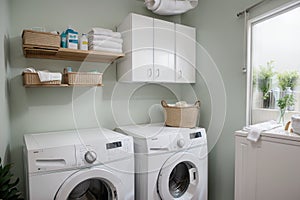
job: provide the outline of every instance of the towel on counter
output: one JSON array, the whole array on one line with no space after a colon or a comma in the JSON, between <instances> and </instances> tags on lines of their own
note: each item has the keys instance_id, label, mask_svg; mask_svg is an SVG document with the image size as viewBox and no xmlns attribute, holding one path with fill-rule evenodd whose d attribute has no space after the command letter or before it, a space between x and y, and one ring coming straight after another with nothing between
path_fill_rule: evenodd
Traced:
<instances>
[{"instance_id":1,"label":"towel on counter","mask_svg":"<svg viewBox=\"0 0 300 200\"><path fill-rule=\"evenodd\" d=\"M39 78L41 82L55 81L57 80L61 81L62 79L62 74L60 73L56 73L44 71L37 71Z\"/></svg>"},{"instance_id":2,"label":"towel on counter","mask_svg":"<svg viewBox=\"0 0 300 200\"><path fill-rule=\"evenodd\" d=\"M107 48L99 46L97 46L91 45L93 46L89 46L89 50L100 51L107 52L122 53L122 49L120 48L121 49L113 48Z\"/></svg>"},{"instance_id":3,"label":"towel on counter","mask_svg":"<svg viewBox=\"0 0 300 200\"><path fill-rule=\"evenodd\" d=\"M275 128L277 128L281 126L281 124L279 124L275 121L274 120L270 120L270 121L265 122L253 125L247 126L249 127L244 127L244 130L249 132L247 138L247 139L251 141L256 142L258 141L262 132L265 131L271 130Z\"/></svg>"},{"instance_id":4,"label":"towel on counter","mask_svg":"<svg viewBox=\"0 0 300 200\"><path fill-rule=\"evenodd\" d=\"M93 41L89 43L89 47L97 46L107 48L123 49L122 48L122 44L120 43L118 43L110 41Z\"/></svg>"},{"instance_id":5,"label":"towel on counter","mask_svg":"<svg viewBox=\"0 0 300 200\"><path fill-rule=\"evenodd\" d=\"M122 38L109 36L103 35L89 35L88 38L89 42L96 41L109 41L119 43L123 44L121 43L123 43L123 39Z\"/></svg>"}]
</instances>

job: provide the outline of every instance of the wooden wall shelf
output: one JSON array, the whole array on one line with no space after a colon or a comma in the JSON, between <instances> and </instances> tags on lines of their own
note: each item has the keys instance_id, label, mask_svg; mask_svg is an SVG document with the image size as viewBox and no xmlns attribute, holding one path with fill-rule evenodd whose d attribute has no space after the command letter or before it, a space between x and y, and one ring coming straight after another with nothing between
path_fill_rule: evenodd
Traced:
<instances>
[{"instance_id":1,"label":"wooden wall shelf","mask_svg":"<svg viewBox=\"0 0 300 200\"><path fill-rule=\"evenodd\" d=\"M46 85L48 84L40 85L35 85L25 84L24 87L27 88L59 88L74 87L101 87L104 85L91 85L85 84L71 85L67 84L53 85L50 84Z\"/></svg>"},{"instance_id":2,"label":"wooden wall shelf","mask_svg":"<svg viewBox=\"0 0 300 200\"><path fill-rule=\"evenodd\" d=\"M25 57L30 58L50 59L61 60L78 61L95 62L110 63L119 58L124 57L124 53L113 53L109 52L91 51L81 50L65 48L59 48L58 50L52 49L46 49L35 47L26 47L24 44L23 48L23 52Z\"/></svg>"}]
</instances>

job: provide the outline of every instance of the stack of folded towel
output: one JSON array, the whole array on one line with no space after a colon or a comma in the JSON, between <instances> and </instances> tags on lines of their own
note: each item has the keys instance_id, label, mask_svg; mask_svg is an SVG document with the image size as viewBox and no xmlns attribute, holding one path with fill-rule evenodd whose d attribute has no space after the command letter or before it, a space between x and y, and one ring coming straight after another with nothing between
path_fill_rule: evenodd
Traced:
<instances>
[{"instance_id":1,"label":"stack of folded towel","mask_svg":"<svg viewBox=\"0 0 300 200\"><path fill-rule=\"evenodd\" d=\"M122 45L123 41L121 37L121 33L117 32L113 32L112 30L101 28L92 28L88 35L89 45L89 50L101 51L118 53L122 53Z\"/></svg>"}]
</instances>

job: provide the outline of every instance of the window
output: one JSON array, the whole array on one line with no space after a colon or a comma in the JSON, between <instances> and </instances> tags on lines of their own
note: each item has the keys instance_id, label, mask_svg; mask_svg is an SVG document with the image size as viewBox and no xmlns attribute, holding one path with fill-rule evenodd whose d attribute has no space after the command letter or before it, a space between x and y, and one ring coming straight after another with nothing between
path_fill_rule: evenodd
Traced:
<instances>
[{"instance_id":1,"label":"window","mask_svg":"<svg viewBox=\"0 0 300 200\"><path fill-rule=\"evenodd\" d=\"M261 17L254 19L249 22L249 30L250 36L248 42L250 49L248 61L248 85L248 115L247 124L253 124L273 119L283 122L289 120L292 114L300 114L300 25L300 1L296 3L279 9Z\"/></svg>"}]
</instances>

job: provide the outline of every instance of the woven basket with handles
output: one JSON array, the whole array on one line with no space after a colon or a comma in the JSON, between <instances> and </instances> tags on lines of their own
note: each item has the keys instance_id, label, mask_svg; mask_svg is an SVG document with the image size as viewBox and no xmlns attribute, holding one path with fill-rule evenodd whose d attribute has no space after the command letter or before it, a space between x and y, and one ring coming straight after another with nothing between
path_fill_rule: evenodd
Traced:
<instances>
[{"instance_id":1,"label":"woven basket with handles","mask_svg":"<svg viewBox=\"0 0 300 200\"><path fill-rule=\"evenodd\" d=\"M187 106L183 107L172 106L168 105L166 101L162 99L161 104L164 109L165 119L165 124L166 126L177 127L191 128L196 127L199 113L200 105L200 100L196 101L194 105Z\"/></svg>"}]
</instances>

